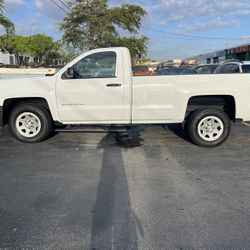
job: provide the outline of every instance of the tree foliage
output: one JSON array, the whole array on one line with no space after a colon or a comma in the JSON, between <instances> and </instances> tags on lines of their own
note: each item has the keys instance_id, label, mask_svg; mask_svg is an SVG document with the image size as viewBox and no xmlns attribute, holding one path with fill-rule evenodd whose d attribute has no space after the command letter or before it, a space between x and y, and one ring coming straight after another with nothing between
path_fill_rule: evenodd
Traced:
<instances>
[{"instance_id":1,"label":"tree foliage","mask_svg":"<svg viewBox=\"0 0 250 250\"><path fill-rule=\"evenodd\" d=\"M82 50L88 49L92 49L100 47L106 47L127 45L134 55L145 54L146 50L146 38L135 38L121 37L120 32L122 30L133 34L137 33L140 27L142 19L146 14L144 9L137 5L125 4L118 7L108 8L108 0L79 0L69 6L71 10L60 25L60 29L64 32L63 41L67 44L71 44L75 47ZM137 45L137 49L133 47Z\"/></svg>"},{"instance_id":2,"label":"tree foliage","mask_svg":"<svg viewBox=\"0 0 250 250\"><path fill-rule=\"evenodd\" d=\"M39 62L44 62L44 60L54 54L54 56L59 49L59 47L58 43L54 42L52 38L46 35L42 34L38 34L36 35L30 36L29 39L28 49L31 55L38 58L39 60Z\"/></svg>"},{"instance_id":3,"label":"tree foliage","mask_svg":"<svg viewBox=\"0 0 250 250\"><path fill-rule=\"evenodd\" d=\"M14 35L7 34L0 36L0 52L14 54L18 60L20 56L32 56L38 59L39 64L49 63L55 59L60 58L59 48L60 48L59 44L53 41L51 37L41 34L30 36L20 36Z\"/></svg>"},{"instance_id":4,"label":"tree foliage","mask_svg":"<svg viewBox=\"0 0 250 250\"><path fill-rule=\"evenodd\" d=\"M139 38L131 37L126 37L118 38L117 41L116 46L118 46L127 47L130 51L131 56L134 60L143 58L146 56L147 52L147 48L148 38L144 36L144 37Z\"/></svg>"},{"instance_id":5,"label":"tree foliage","mask_svg":"<svg viewBox=\"0 0 250 250\"><path fill-rule=\"evenodd\" d=\"M0 35L0 50L1 52L6 53L15 54L15 50L16 46L15 36L6 35L2 35L1 37Z\"/></svg>"},{"instance_id":6,"label":"tree foliage","mask_svg":"<svg viewBox=\"0 0 250 250\"><path fill-rule=\"evenodd\" d=\"M4 27L7 33L12 34L10 33L14 33L15 30L14 25L5 15L4 12L4 6L5 2L4 0L0 0L0 25Z\"/></svg>"},{"instance_id":7,"label":"tree foliage","mask_svg":"<svg viewBox=\"0 0 250 250\"><path fill-rule=\"evenodd\" d=\"M70 62L80 54L80 52L76 50L72 44L65 44L61 41L59 42L60 48L60 54L64 62L64 63L68 63Z\"/></svg>"},{"instance_id":8,"label":"tree foliage","mask_svg":"<svg viewBox=\"0 0 250 250\"><path fill-rule=\"evenodd\" d=\"M19 63L20 65L19 56L22 56L28 52L28 37L17 36L15 35L6 34L1 36L0 37L0 51L4 53L8 53L13 54L15 55L18 61L18 65Z\"/></svg>"}]
</instances>

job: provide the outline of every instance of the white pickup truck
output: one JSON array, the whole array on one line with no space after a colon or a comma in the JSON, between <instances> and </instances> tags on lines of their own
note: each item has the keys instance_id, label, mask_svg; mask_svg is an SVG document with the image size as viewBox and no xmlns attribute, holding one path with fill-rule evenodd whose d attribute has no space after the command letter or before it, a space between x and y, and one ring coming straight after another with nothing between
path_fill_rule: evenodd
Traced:
<instances>
[{"instance_id":1,"label":"white pickup truck","mask_svg":"<svg viewBox=\"0 0 250 250\"><path fill-rule=\"evenodd\" d=\"M24 142L38 142L47 138L53 129L58 128L64 129L68 128L77 129L86 125L110 126L117 128L121 126L132 126L140 124L158 124L181 123L189 138L197 145L210 147L219 145L225 141L230 134L231 122L240 121L250 121L250 74L230 74L193 75L145 76L132 77L130 52L125 48L118 47L93 50L85 53L74 60L54 75L49 77L25 78L0 81L0 126L8 125L13 135L18 139Z\"/></svg>"}]
</instances>

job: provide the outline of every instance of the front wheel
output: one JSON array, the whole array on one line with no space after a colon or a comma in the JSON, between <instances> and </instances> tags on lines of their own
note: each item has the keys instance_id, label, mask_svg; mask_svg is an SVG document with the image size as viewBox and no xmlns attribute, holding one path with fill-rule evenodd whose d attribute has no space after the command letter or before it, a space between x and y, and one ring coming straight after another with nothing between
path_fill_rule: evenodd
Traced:
<instances>
[{"instance_id":1,"label":"front wheel","mask_svg":"<svg viewBox=\"0 0 250 250\"><path fill-rule=\"evenodd\" d=\"M199 109L190 114L185 125L185 129L187 134L192 142L200 146L209 147L214 147L222 144L227 139L230 134L231 130L231 123L229 118L227 114L220 110L214 109Z\"/></svg>"},{"instance_id":2,"label":"front wheel","mask_svg":"<svg viewBox=\"0 0 250 250\"><path fill-rule=\"evenodd\" d=\"M47 138L51 132L52 126L52 121L49 112L44 108L34 104L20 104L13 109L10 114L9 119L9 126L10 130L14 136L16 138L21 141L26 142L39 142Z\"/></svg>"}]
</instances>

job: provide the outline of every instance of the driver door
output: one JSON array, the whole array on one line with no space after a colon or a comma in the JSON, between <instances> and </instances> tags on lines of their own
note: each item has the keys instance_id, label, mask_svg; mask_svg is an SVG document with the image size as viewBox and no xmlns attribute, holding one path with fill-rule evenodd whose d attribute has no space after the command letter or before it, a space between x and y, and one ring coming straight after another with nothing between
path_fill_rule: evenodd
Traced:
<instances>
[{"instance_id":1,"label":"driver door","mask_svg":"<svg viewBox=\"0 0 250 250\"><path fill-rule=\"evenodd\" d=\"M84 124L93 123L97 124L114 123L124 123L129 121L129 113L124 108L124 92L122 52L117 50L111 51L104 50L99 52L91 53L82 58L71 66L71 71L73 75L67 77L67 70L59 77L58 77L56 89L57 93L57 103L60 117L62 122L71 123L79 123Z\"/></svg>"}]
</instances>

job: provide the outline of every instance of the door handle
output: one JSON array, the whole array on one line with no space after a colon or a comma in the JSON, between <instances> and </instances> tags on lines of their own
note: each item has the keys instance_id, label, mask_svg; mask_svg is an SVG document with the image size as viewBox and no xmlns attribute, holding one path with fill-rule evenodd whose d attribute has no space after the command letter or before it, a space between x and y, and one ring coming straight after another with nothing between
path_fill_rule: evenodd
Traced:
<instances>
[{"instance_id":1,"label":"door handle","mask_svg":"<svg viewBox=\"0 0 250 250\"><path fill-rule=\"evenodd\" d=\"M106 84L107 87L120 87L122 85L117 83L112 83L110 84Z\"/></svg>"}]
</instances>

